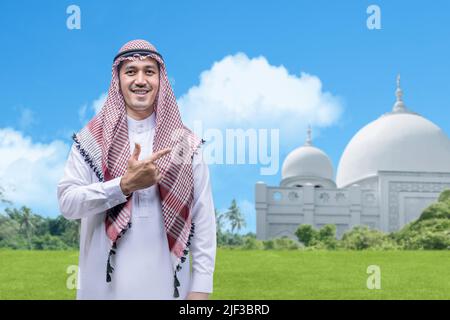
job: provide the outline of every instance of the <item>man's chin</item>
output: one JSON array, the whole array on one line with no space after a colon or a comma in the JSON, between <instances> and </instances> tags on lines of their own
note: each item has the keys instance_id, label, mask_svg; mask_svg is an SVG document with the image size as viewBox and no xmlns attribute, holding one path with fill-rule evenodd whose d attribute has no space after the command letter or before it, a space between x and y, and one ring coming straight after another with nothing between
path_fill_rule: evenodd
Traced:
<instances>
[{"instance_id":1,"label":"man's chin","mask_svg":"<svg viewBox=\"0 0 450 320\"><path fill-rule=\"evenodd\" d=\"M135 104L131 106L131 110L132 109L136 112L143 113L148 112L152 110L152 105L144 104L146 105L139 104Z\"/></svg>"}]
</instances>

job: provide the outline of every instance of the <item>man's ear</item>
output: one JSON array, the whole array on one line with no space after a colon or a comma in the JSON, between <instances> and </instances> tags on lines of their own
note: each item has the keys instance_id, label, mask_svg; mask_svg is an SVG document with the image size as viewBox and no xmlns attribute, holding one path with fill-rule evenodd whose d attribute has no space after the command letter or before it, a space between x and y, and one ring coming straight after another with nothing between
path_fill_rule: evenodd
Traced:
<instances>
[{"instance_id":1,"label":"man's ear","mask_svg":"<svg viewBox=\"0 0 450 320\"><path fill-rule=\"evenodd\" d=\"M117 67L117 73L118 81L119 93L122 94L121 87L120 71L123 63L123 60L122 63L121 61Z\"/></svg>"},{"instance_id":2,"label":"man's ear","mask_svg":"<svg viewBox=\"0 0 450 320\"><path fill-rule=\"evenodd\" d=\"M119 63L117 67L117 71L120 76L120 71L124 61L126 60L119 62Z\"/></svg>"}]
</instances>

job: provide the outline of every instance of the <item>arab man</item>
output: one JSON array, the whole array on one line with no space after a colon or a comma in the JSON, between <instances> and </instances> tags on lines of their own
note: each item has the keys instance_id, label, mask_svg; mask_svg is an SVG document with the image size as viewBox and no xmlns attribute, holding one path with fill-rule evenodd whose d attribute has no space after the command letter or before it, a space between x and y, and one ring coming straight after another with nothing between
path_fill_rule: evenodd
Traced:
<instances>
[{"instance_id":1,"label":"arab man","mask_svg":"<svg viewBox=\"0 0 450 320\"><path fill-rule=\"evenodd\" d=\"M216 224L208 168L201 156L200 147L203 142L183 125L174 95L167 76L166 68L163 58L153 45L143 40L134 40L124 45L114 59L112 69L112 78L106 101L100 112L79 132L73 136L74 143L70 152L63 176L58 185L58 197L61 214L68 219L81 219L77 299L207 299L212 292L216 250Z\"/></svg>"}]
</instances>

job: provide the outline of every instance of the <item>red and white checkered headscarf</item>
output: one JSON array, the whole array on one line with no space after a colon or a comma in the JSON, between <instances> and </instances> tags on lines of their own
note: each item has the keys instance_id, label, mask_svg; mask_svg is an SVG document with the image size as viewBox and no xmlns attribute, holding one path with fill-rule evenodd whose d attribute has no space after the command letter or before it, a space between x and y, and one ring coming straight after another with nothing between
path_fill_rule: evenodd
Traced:
<instances>
[{"instance_id":1,"label":"red and white checkered headscarf","mask_svg":"<svg viewBox=\"0 0 450 320\"><path fill-rule=\"evenodd\" d=\"M124 175L127 168L127 163L131 155L128 134L128 127L126 107L124 99L120 90L118 68L119 64L125 60L152 58L158 62L160 71L160 80L159 91L155 100L154 109L156 116L156 128L153 146L153 152L168 148L172 148L171 154L160 158L155 162L163 177L158 186L161 201L164 224L174 269L174 297L179 296L177 287L180 285L176 275L185 259L194 229L190 213L194 192L192 161L193 157L202 141L183 125L174 95L168 79L164 62L161 56L151 44L143 40L135 40L129 42L122 47L114 60L112 68L112 78L106 102L101 110L78 134L74 134L73 138L78 149L94 171L100 181L107 181ZM107 263L106 281L111 282L111 274L114 269L111 265L111 257L117 249L117 242L120 238L131 226L132 196L125 203L110 209L106 212L105 223L106 232L111 242L111 248Z\"/></svg>"}]
</instances>

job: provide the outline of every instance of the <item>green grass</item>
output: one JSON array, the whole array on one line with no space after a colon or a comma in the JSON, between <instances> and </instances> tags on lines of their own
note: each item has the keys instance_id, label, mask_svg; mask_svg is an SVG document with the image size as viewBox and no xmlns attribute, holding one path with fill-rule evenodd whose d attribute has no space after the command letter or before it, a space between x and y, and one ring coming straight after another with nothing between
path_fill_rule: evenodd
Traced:
<instances>
[{"instance_id":1,"label":"green grass","mask_svg":"<svg viewBox=\"0 0 450 320\"><path fill-rule=\"evenodd\" d=\"M218 249L212 299L450 299L450 253L446 251L272 251L263 251ZM75 291L66 289L66 281L69 276L66 272L68 266L77 264L78 251L22 251L0 250L0 299L75 299ZM378 265L381 270L381 289L370 290L365 286L368 276L366 272L368 265Z\"/></svg>"},{"instance_id":2,"label":"green grass","mask_svg":"<svg viewBox=\"0 0 450 320\"><path fill-rule=\"evenodd\" d=\"M69 265L77 265L78 261L78 251L26 251L0 250L0 299L75 299L76 294L75 290L68 290L66 286L66 282L69 276L66 272Z\"/></svg>"},{"instance_id":3,"label":"green grass","mask_svg":"<svg viewBox=\"0 0 450 320\"><path fill-rule=\"evenodd\" d=\"M255 251L219 250L215 278L215 299L372 299L450 299L450 252L446 251ZM381 289L368 289L366 283L369 276L366 272L369 265L376 265L380 267L381 273Z\"/></svg>"}]
</instances>

